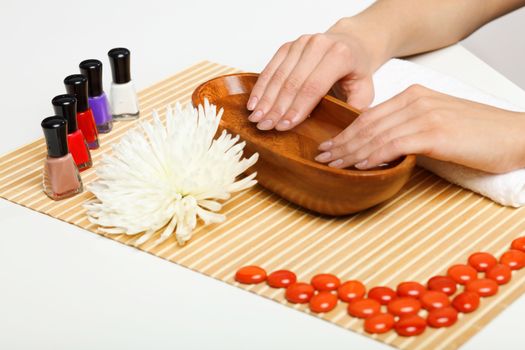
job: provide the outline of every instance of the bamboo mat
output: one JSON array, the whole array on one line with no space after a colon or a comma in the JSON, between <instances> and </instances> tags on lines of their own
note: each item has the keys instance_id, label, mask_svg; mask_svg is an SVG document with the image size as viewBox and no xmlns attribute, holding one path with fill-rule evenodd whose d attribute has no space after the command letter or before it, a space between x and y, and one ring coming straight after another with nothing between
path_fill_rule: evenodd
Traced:
<instances>
[{"instance_id":1,"label":"bamboo mat","mask_svg":"<svg viewBox=\"0 0 525 350\"><path fill-rule=\"evenodd\" d=\"M359 279L369 288L380 285L395 287L399 282L413 280L425 283L429 277L445 273L447 267L455 263L465 262L470 253L481 250L500 255L514 238L522 235L525 219L524 210L502 207L482 197L448 183L421 169L416 169L410 181L395 198L375 208L345 218L325 218L302 210L258 186L232 197L225 205L223 211L228 215L225 223L198 229L190 243L180 248L172 238L159 245L154 244L158 234L137 248L204 274L277 301L304 312L309 312L307 305L293 305L285 302L283 289L275 290L264 285L248 286L238 285L233 278L236 269L247 264L259 265L269 271L285 268L295 271L301 281L309 281L314 274L325 272L337 274L342 280ZM82 204L94 196L86 192L66 200L55 202L47 198L41 190L41 173L45 150L43 138L0 157L0 197L97 233L96 227L87 220ZM480 308L472 314L462 315L454 327L436 330L428 328L423 335L411 338L398 337L394 331L373 338L402 349L455 349L471 337L509 304L525 291L525 269L513 273L513 280L494 297L483 299ZM205 61L197 64L140 92L141 119L150 118L153 108L163 113L166 105L179 101L187 104L194 88L200 83L216 76L238 71L231 68ZM346 315L346 304L341 303L332 312L316 316L355 332L363 333L363 321ZM110 151L110 144L115 142L136 122L118 122L111 133L100 135L102 148L92 152L95 168L99 164L102 154ZM107 235L107 237L133 247L138 237L119 235ZM96 179L94 168L81 173L86 185Z\"/></svg>"}]
</instances>

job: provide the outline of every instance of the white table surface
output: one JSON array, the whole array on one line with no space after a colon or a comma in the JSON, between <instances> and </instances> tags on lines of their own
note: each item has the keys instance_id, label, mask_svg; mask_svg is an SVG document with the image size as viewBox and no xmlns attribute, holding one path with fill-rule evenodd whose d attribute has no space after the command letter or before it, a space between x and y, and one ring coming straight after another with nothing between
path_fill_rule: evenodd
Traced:
<instances>
[{"instance_id":1,"label":"white table surface","mask_svg":"<svg viewBox=\"0 0 525 350\"><path fill-rule=\"evenodd\" d=\"M387 346L155 257L0 199L0 349L274 349L289 348L314 349L333 347L352 349L387 349ZM106 53L111 47L126 46L132 50L132 75L139 89L168 76L201 59L207 59L249 70L259 71L279 45L303 33L323 31L338 18L355 13L372 1L267 1L263 2L203 1L93 1L86 2L60 1L3 1L0 5L0 36L2 44L0 59L0 104L3 124L0 128L0 155L41 136L39 121L52 112L50 98L63 91L62 78L77 71L77 65L82 59L99 57L107 64ZM520 105L524 105L525 93L461 46L457 46L411 59ZM465 345L464 349L489 349L493 348L524 349L523 330L525 300L523 296ZM106 87L109 86L109 68L106 64Z\"/></svg>"}]
</instances>

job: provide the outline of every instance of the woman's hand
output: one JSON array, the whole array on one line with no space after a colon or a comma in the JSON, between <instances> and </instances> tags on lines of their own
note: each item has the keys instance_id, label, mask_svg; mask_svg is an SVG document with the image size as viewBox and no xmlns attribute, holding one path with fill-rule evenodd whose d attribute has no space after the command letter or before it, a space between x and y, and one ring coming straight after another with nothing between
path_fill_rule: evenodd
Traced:
<instances>
[{"instance_id":1,"label":"woman's hand","mask_svg":"<svg viewBox=\"0 0 525 350\"><path fill-rule=\"evenodd\" d=\"M508 111L442 94L418 85L414 85L388 101L366 111L341 133L332 139L322 143L319 148L323 152L316 157L317 161L325 163L332 167L343 168L354 165L360 169L366 169L394 160L402 155L413 154L421 154L434 158L452 162L493 173L501 173L525 167L525 114Z\"/></svg>"},{"instance_id":2,"label":"woman's hand","mask_svg":"<svg viewBox=\"0 0 525 350\"><path fill-rule=\"evenodd\" d=\"M357 34L361 31L354 28L348 18L340 21L324 34L304 35L295 41L284 44L277 52L259 76L248 101L247 108L253 112L248 119L256 124L260 130L289 130L304 120L327 92L333 87L335 94L357 108L364 109L372 102L374 96L371 73L384 61L365 46L372 44L365 34Z\"/></svg>"}]
</instances>

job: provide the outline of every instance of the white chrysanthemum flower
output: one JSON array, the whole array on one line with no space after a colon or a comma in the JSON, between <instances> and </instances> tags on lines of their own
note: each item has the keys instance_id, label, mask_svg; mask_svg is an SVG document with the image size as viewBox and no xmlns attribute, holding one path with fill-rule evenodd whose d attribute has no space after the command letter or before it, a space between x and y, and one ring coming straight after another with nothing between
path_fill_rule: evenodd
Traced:
<instances>
[{"instance_id":1,"label":"white chrysanthemum flower","mask_svg":"<svg viewBox=\"0 0 525 350\"><path fill-rule=\"evenodd\" d=\"M174 115L170 106L167 110L165 127L160 120L158 114L154 112L152 122L140 124L140 128L128 131L117 145L113 145L113 155L102 158L102 163L97 170L98 179L87 188L98 198L84 206L88 209L89 220L98 225L100 230L107 233L116 234L124 233L130 235L144 233L137 243L142 244L155 232L164 228L158 243L163 241L175 232L178 243L183 244L190 239L199 217L205 224L223 222L226 216L218 213L222 206L218 201L228 199L231 193L246 189L256 184L255 173L236 181L237 177L257 161L259 154L254 154L248 159L242 158L245 142L238 143L239 136L233 137L224 130L218 138L214 139L223 111L222 108L217 114L216 107L206 100L204 107L200 104L197 110L189 105L184 109L177 103Z\"/></svg>"}]
</instances>

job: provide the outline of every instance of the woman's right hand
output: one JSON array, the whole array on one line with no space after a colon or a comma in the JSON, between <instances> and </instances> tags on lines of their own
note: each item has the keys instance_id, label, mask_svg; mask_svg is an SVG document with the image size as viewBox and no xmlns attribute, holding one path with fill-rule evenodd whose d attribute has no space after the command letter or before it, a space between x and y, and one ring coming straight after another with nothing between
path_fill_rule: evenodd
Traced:
<instances>
[{"instance_id":1,"label":"woman's right hand","mask_svg":"<svg viewBox=\"0 0 525 350\"><path fill-rule=\"evenodd\" d=\"M248 110L253 111L249 118L261 130L269 130L274 128L281 131L288 130L302 122L333 86L335 95L358 109L366 109L372 102L374 94L372 75L375 70L382 62L376 62L367 48L366 38L353 29L349 19L343 19L323 34L303 35L296 40L282 45L260 75L252 91L247 104Z\"/></svg>"}]
</instances>

